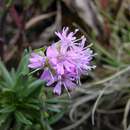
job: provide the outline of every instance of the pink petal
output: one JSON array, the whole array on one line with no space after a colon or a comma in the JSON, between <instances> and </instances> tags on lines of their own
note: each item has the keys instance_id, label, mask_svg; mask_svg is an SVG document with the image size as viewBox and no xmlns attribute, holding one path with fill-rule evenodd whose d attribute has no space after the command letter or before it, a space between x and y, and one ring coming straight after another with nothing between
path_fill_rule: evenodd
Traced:
<instances>
[{"instance_id":1,"label":"pink petal","mask_svg":"<svg viewBox=\"0 0 130 130\"><path fill-rule=\"evenodd\" d=\"M61 82L58 82L54 88L53 92L59 95L61 94Z\"/></svg>"},{"instance_id":2,"label":"pink petal","mask_svg":"<svg viewBox=\"0 0 130 130\"><path fill-rule=\"evenodd\" d=\"M63 75L64 73L64 69L63 64L57 64L57 70L58 74L59 74Z\"/></svg>"},{"instance_id":3,"label":"pink petal","mask_svg":"<svg viewBox=\"0 0 130 130\"><path fill-rule=\"evenodd\" d=\"M49 58L54 57L55 57L59 54L58 53L57 49L55 45L53 45L47 48L47 57L51 57Z\"/></svg>"},{"instance_id":4,"label":"pink petal","mask_svg":"<svg viewBox=\"0 0 130 130\"><path fill-rule=\"evenodd\" d=\"M28 67L33 69L40 68L41 67L41 63L31 63L33 64L29 64Z\"/></svg>"},{"instance_id":5,"label":"pink petal","mask_svg":"<svg viewBox=\"0 0 130 130\"><path fill-rule=\"evenodd\" d=\"M77 85L70 80L69 79L65 79L64 84L69 90L71 90L75 88L76 86Z\"/></svg>"},{"instance_id":6,"label":"pink petal","mask_svg":"<svg viewBox=\"0 0 130 130\"><path fill-rule=\"evenodd\" d=\"M53 82L54 84L54 79L52 74L49 69L45 69L40 78L41 79L45 81L46 81L48 86L52 84Z\"/></svg>"}]
</instances>

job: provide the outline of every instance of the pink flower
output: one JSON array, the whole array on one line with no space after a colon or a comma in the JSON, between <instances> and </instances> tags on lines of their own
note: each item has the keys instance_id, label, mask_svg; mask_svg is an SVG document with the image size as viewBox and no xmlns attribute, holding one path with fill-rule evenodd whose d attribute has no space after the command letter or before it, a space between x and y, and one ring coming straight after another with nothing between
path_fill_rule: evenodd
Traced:
<instances>
[{"instance_id":1,"label":"pink flower","mask_svg":"<svg viewBox=\"0 0 130 130\"><path fill-rule=\"evenodd\" d=\"M88 73L90 70L95 68L95 65L92 65L91 61L95 55L92 50L88 47L85 47L86 38L83 35L80 39L76 39L76 37L74 36L78 30L75 30L75 32L69 32L69 28L63 28L62 32L56 32L56 34L60 39L61 40L56 43L54 43L46 49L46 55L44 56L38 55L40 54L32 53L32 54L29 61L30 61L29 67L34 69L43 67L42 68L44 69L42 74L41 77L42 80L46 81L47 86L49 86L55 84L55 86L53 92L59 95L62 93L63 88L65 88L67 91L72 89L79 85L81 75L83 75L88 74Z\"/></svg>"}]
</instances>

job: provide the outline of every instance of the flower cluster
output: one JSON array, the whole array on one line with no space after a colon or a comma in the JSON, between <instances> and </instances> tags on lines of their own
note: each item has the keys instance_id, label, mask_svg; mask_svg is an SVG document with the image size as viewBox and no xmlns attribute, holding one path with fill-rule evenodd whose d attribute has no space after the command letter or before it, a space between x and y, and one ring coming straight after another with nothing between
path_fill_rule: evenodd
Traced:
<instances>
[{"instance_id":1,"label":"flower cluster","mask_svg":"<svg viewBox=\"0 0 130 130\"><path fill-rule=\"evenodd\" d=\"M37 53L33 52L30 57L28 67L34 69L43 69L43 73L42 73L40 78L46 82L47 86L49 86L53 84L55 84L54 90L53 90L56 94L60 95L62 91L62 88L64 88L68 91L69 90L71 90L80 84L80 79L81 75L83 75L88 74L88 70L89 71L94 68L95 68L95 66L91 64L92 59L95 54L93 52L89 47L85 47L86 38L84 36L80 37L82 38L76 39L75 35L78 30L75 30L75 32L69 32L69 28L67 26L66 28L64 27L62 31L63 32L55 32L55 33L59 38L60 39L58 42L54 43L46 49L45 55L44 52Z\"/></svg>"}]
</instances>

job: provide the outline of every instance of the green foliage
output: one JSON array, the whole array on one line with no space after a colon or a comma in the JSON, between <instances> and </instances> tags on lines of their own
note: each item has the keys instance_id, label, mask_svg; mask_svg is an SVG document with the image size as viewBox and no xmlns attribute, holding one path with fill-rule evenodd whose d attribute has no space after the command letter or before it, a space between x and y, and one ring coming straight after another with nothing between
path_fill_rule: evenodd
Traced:
<instances>
[{"instance_id":1,"label":"green foliage","mask_svg":"<svg viewBox=\"0 0 130 130\"><path fill-rule=\"evenodd\" d=\"M52 124L59 120L63 115L65 111L66 101L67 100L59 99L57 100L54 96L44 85L43 81L39 80L38 80L29 74L29 70L27 66L28 65L28 61L29 55L27 54L25 55L24 55L17 69L18 70L12 69L10 73L5 67L1 60L0 63L0 130L6 130L7 128L10 130L49 130L51 129L50 124ZM51 93L49 94L46 93Z\"/></svg>"}]
</instances>

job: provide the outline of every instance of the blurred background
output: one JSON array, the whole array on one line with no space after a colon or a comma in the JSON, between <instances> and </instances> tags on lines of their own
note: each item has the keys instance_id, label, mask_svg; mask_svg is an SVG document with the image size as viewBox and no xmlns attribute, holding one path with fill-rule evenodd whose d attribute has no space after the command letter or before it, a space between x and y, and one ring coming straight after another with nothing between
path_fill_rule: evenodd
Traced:
<instances>
[{"instance_id":1,"label":"blurred background","mask_svg":"<svg viewBox=\"0 0 130 130\"><path fill-rule=\"evenodd\" d=\"M82 86L76 89L76 91L72 92L69 107L65 114L58 122L53 124L52 127L55 130L123 130L130 130L130 120L129 116L130 102L130 0L0 0L0 56L2 60L6 65L9 70L12 67L17 67L20 59L25 48L29 48L34 49L50 45L53 41L57 41L57 38L54 32L61 30L63 26L68 26L72 31L77 28L80 30L77 36L85 35L87 39L87 44L93 43L92 47L95 53L97 54L93 62L97 67L88 76L84 76L81 78ZM65 97L65 94L61 95Z\"/></svg>"}]
</instances>

